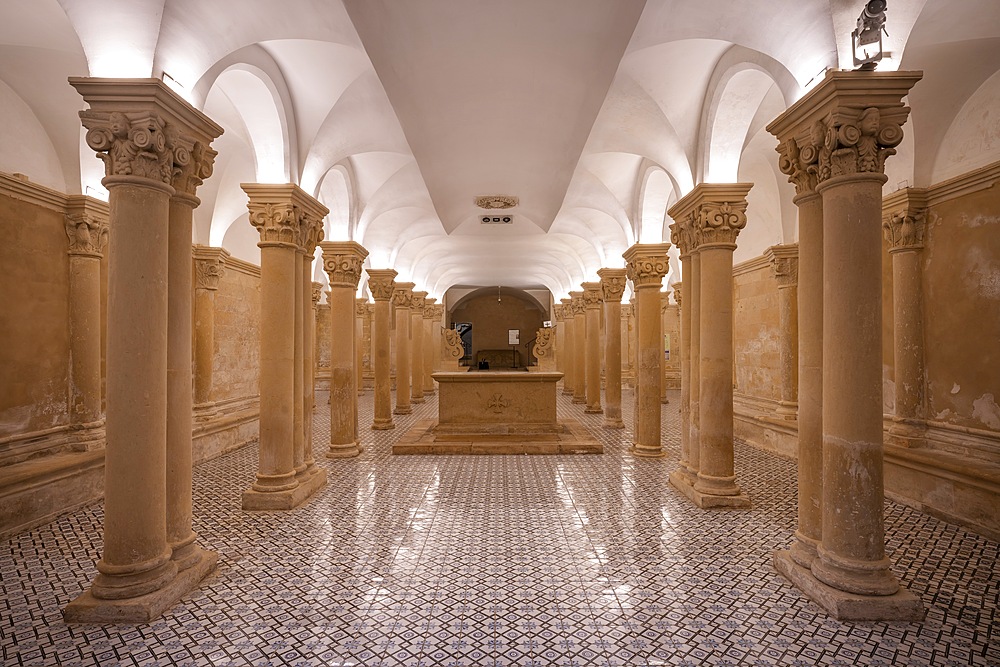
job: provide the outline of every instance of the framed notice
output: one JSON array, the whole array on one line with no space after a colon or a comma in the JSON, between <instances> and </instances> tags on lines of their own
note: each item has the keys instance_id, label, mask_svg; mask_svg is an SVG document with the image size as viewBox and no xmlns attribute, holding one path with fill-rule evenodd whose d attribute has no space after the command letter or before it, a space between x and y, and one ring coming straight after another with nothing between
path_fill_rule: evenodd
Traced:
<instances>
[{"instance_id":1,"label":"framed notice","mask_svg":"<svg viewBox=\"0 0 1000 667\"><path fill-rule=\"evenodd\" d=\"M508 345L519 345L519 330L513 329L508 331Z\"/></svg>"}]
</instances>

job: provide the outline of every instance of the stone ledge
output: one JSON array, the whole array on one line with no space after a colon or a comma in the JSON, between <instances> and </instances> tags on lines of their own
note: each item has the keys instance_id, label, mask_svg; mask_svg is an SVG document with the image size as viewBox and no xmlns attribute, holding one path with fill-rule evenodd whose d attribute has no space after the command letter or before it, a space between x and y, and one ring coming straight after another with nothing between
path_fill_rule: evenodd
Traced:
<instances>
[{"instance_id":1,"label":"stone ledge","mask_svg":"<svg viewBox=\"0 0 1000 667\"><path fill-rule=\"evenodd\" d=\"M392 453L401 455L432 454L516 454L548 455L557 454L603 454L603 445L593 437L575 420L561 421L562 429L559 433L546 432L535 434L529 432L515 433L448 433L440 434L436 433L437 424L433 419L419 420L392 448Z\"/></svg>"},{"instance_id":2,"label":"stone ledge","mask_svg":"<svg viewBox=\"0 0 1000 667\"><path fill-rule=\"evenodd\" d=\"M172 581L161 589L138 597L115 600L96 599L89 589L64 608L63 616L65 623L108 624L140 624L149 623L159 617L188 593L198 587L199 583L215 569L219 556L214 552L201 550L199 558L192 566L180 571Z\"/></svg>"},{"instance_id":3,"label":"stone ledge","mask_svg":"<svg viewBox=\"0 0 1000 667\"><path fill-rule=\"evenodd\" d=\"M726 496L706 494L695 489L687 475L675 470L669 476L670 483L699 507L703 509L748 509L752 506L749 496L742 493L738 495Z\"/></svg>"},{"instance_id":4,"label":"stone ledge","mask_svg":"<svg viewBox=\"0 0 1000 667\"><path fill-rule=\"evenodd\" d=\"M776 551L772 560L776 570L812 601L824 609L838 621L886 621L917 622L923 620L925 611L922 602L916 595L901 587L897 594L886 596L870 596L848 593L828 586L814 577L811 571L794 562L788 551Z\"/></svg>"},{"instance_id":5,"label":"stone ledge","mask_svg":"<svg viewBox=\"0 0 1000 667\"><path fill-rule=\"evenodd\" d=\"M247 511L274 511L291 510L301 505L327 483L327 470L315 467L315 472L307 479L300 481L299 485L292 489L275 492L259 492L250 488L242 494L242 510Z\"/></svg>"}]
</instances>

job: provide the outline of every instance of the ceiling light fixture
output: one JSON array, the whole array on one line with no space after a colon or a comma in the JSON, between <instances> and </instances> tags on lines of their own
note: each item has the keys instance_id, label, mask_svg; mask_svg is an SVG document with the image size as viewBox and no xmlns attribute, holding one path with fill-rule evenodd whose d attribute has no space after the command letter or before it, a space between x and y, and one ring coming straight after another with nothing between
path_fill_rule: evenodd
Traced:
<instances>
[{"instance_id":1,"label":"ceiling light fixture","mask_svg":"<svg viewBox=\"0 0 1000 667\"><path fill-rule=\"evenodd\" d=\"M851 36L854 63L860 70L871 71L877 67L877 63L883 58L883 52L882 33L888 34L884 26L886 19L885 11L887 6L886 0L868 0L862 12L857 21L856 27ZM869 55L868 50L864 47L877 44L877 50L873 55Z\"/></svg>"}]
</instances>

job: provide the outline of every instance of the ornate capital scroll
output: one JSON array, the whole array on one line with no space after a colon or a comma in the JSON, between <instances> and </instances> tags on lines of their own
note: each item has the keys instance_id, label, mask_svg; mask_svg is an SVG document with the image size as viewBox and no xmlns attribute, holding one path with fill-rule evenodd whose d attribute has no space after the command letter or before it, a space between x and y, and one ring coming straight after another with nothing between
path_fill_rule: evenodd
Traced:
<instances>
[{"instance_id":1,"label":"ornate capital scroll","mask_svg":"<svg viewBox=\"0 0 1000 667\"><path fill-rule=\"evenodd\" d=\"M311 302L314 309L319 303L323 293L323 287L324 287L322 283L312 282L311 285Z\"/></svg>"},{"instance_id":2,"label":"ornate capital scroll","mask_svg":"<svg viewBox=\"0 0 1000 667\"><path fill-rule=\"evenodd\" d=\"M160 114L149 111L131 112L86 110L79 113L86 132L86 141L89 147L95 150L104 163L106 176L133 176L171 184L173 172L173 147L168 145L165 120Z\"/></svg>"},{"instance_id":3,"label":"ornate capital scroll","mask_svg":"<svg viewBox=\"0 0 1000 667\"><path fill-rule=\"evenodd\" d=\"M671 244L665 243L661 244L636 244L627 249L623 255L626 262L626 274L636 289L656 286L659 290L663 278L669 271L669 260L667 253Z\"/></svg>"},{"instance_id":4,"label":"ornate capital scroll","mask_svg":"<svg viewBox=\"0 0 1000 667\"><path fill-rule=\"evenodd\" d=\"M411 282L396 282L392 297L392 303L397 308L410 308L413 300L413 288L415 284Z\"/></svg>"},{"instance_id":5,"label":"ornate capital scroll","mask_svg":"<svg viewBox=\"0 0 1000 667\"><path fill-rule=\"evenodd\" d=\"M915 251L923 248L924 236L928 210L928 194L925 189L915 188L906 188L890 194L883 199L883 231L890 253L902 251Z\"/></svg>"},{"instance_id":6,"label":"ornate capital scroll","mask_svg":"<svg viewBox=\"0 0 1000 667\"><path fill-rule=\"evenodd\" d=\"M586 306L583 297L583 291L570 291L570 308L574 317L585 314Z\"/></svg>"},{"instance_id":7,"label":"ornate capital scroll","mask_svg":"<svg viewBox=\"0 0 1000 667\"><path fill-rule=\"evenodd\" d=\"M733 246L739 233L746 225L747 195L753 185L748 183L714 184L701 183L670 208L668 214L682 227L688 226L691 233L689 252L703 247L718 244Z\"/></svg>"},{"instance_id":8,"label":"ornate capital scroll","mask_svg":"<svg viewBox=\"0 0 1000 667\"><path fill-rule=\"evenodd\" d=\"M217 152L192 135L182 133L174 126L168 124L166 131L168 138L168 144L172 150L172 160L171 183L177 193L194 197L197 189L208 178L212 175Z\"/></svg>"},{"instance_id":9,"label":"ornate capital scroll","mask_svg":"<svg viewBox=\"0 0 1000 667\"><path fill-rule=\"evenodd\" d=\"M424 303L423 316L425 320L434 320L436 315L439 317L437 309L436 298L426 297Z\"/></svg>"},{"instance_id":10,"label":"ornate capital scroll","mask_svg":"<svg viewBox=\"0 0 1000 667\"><path fill-rule=\"evenodd\" d=\"M763 255L769 260L771 270L777 281L779 288L796 286L798 277L798 248L797 244L770 246Z\"/></svg>"},{"instance_id":11,"label":"ornate capital scroll","mask_svg":"<svg viewBox=\"0 0 1000 667\"><path fill-rule=\"evenodd\" d=\"M633 317L634 313L633 307L634 308L633 304L629 303L629 304L622 304L621 318L625 320Z\"/></svg>"},{"instance_id":12,"label":"ornate capital scroll","mask_svg":"<svg viewBox=\"0 0 1000 667\"><path fill-rule=\"evenodd\" d=\"M312 258L316 248L324 238L323 223L322 217L312 212L304 211L299 211L300 236L299 241L299 245L308 258Z\"/></svg>"},{"instance_id":13,"label":"ornate capital scroll","mask_svg":"<svg viewBox=\"0 0 1000 667\"><path fill-rule=\"evenodd\" d=\"M391 269L367 269L366 271L369 277L368 284L368 288L372 295L374 301L389 301L393 294L395 287L394 279L398 273Z\"/></svg>"},{"instance_id":14,"label":"ornate capital scroll","mask_svg":"<svg viewBox=\"0 0 1000 667\"><path fill-rule=\"evenodd\" d=\"M345 242L325 242L319 243L322 251L324 269L328 275L331 287L349 288L353 290L357 289L361 274L363 263L369 252L361 245L353 241Z\"/></svg>"},{"instance_id":15,"label":"ornate capital scroll","mask_svg":"<svg viewBox=\"0 0 1000 667\"><path fill-rule=\"evenodd\" d=\"M600 278L600 283L604 301L620 303L624 294L627 278L627 273L626 269L617 269L603 268L597 271Z\"/></svg>"},{"instance_id":16,"label":"ornate capital scroll","mask_svg":"<svg viewBox=\"0 0 1000 667\"><path fill-rule=\"evenodd\" d=\"M355 298L355 316L360 319L365 317L368 311L368 307L369 303L367 299L363 298Z\"/></svg>"},{"instance_id":17,"label":"ornate capital scroll","mask_svg":"<svg viewBox=\"0 0 1000 667\"><path fill-rule=\"evenodd\" d=\"M820 183L832 177L866 173L884 174L884 161L896 152L895 148L903 139L902 123L906 120L908 109L903 113L885 114L877 107L872 106L861 110L841 107L832 110L823 121L825 128L823 148L819 152L818 178Z\"/></svg>"},{"instance_id":18,"label":"ornate capital scroll","mask_svg":"<svg viewBox=\"0 0 1000 667\"><path fill-rule=\"evenodd\" d=\"M555 329L548 327L544 327L537 330L536 334L536 338L534 346L534 355L540 359L552 356L554 349L554 344L555 340L554 333Z\"/></svg>"},{"instance_id":19,"label":"ornate capital scroll","mask_svg":"<svg viewBox=\"0 0 1000 667\"><path fill-rule=\"evenodd\" d=\"M603 302L602 284L599 282L585 282L580 285L584 288L582 297L585 310L599 309Z\"/></svg>"},{"instance_id":20,"label":"ornate capital scroll","mask_svg":"<svg viewBox=\"0 0 1000 667\"><path fill-rule=\"evenodd\" d=\"M695 234L690 218L679 219L669 226L671 237L671 243L678 248L681 257L685 257L695 250L698 244L696 243Z\"/></svg>"},{"instance_id":21,"label":"ornate capital scroll","mask_svg":"<svg viewBox=\"0 0 1000 667\"><path fill-rule=\"evenodd\" d=\"M69 241L68 255L101 258L107 245L109 233L108 226L108 217L105 211L98 212L84 197L73 197L68 205L64 220L65 228Z\"/></svg>"},{"instance_id":22,"label":"ornate capital scroll","mask_svg":"<svg viewBox=\"0 0 1000 667\"><path fill-rule=\"evenodd\" d=\"M310 254L314 252L315 246L322 238L322 220L329 210L295 184L269 184L241 183L241 187L248 196L248 207L251 223L259 232L261 236L260 247L278 244L298 247Z\"/></svg>"},{"instance_id":23,"label":"ornate capital scroll","mask_svg":"<svg viewBox=\"0 0 1000 667\"><path fill-rule=\"evenodd\" d=\"M192 252L195 268L195 289L217 290L221 279L224 274L226 260L230 257L230 253L223 248L195 245Z\"/></svg>"},{"instance_id":24,"label":"ornate capital scroll","mask_svg":"<svg viewBox=\"0 0 1000 667\"><path fill-rule=\"evenodd\" d=\"M261 240L259 245L271 245L278 244L297 245L300 233L298 219L291 203L259 203L251 201L248 205L249 217L251 225L258 230Z\"/></svg>"},{"instance_id":25,"label":"ornate capital scroll","mask_svg":"<svg viewBox=\"0 0 1000 667\"><path fill-rule=\"evenodd\" d=\"M681 282L673 283L673 291L672 293L675 301L678 307L682 307L682 297L683 291Z\"/></svg>"},{"instance_id":26,"label":"ornate capital scroll","mask_svg":"<svg viewBox=\"0 0 1000 667\"><path fill-rule=\"evenodd\" d=\"M443 336L444 354L445 358L456 361L464 355L464 347L462 343L461 337L458 331L454 329L443 329Z\"/></svg>"},{"instance_id":27,"label":"ornate capital scroll","mask_svg":"<svg viewBox=\"0 0 1000 667\"><path fill-rule=\"evenodd\" d=\"M423 316L426 298L428 293L424 291L413 291L410 307L411 313L417 313Z\"/></svg>"}]
</instances>

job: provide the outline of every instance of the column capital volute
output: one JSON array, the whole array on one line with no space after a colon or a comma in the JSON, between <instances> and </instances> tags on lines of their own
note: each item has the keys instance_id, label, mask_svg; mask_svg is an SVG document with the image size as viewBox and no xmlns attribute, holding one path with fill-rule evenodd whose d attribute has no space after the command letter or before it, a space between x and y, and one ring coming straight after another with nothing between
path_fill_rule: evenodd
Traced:
<instances>
[{"instance_id":1,"label":"column capital volute","mask_svg":"<svg viewBox=\"0 0 1000 667\"><path fill-rule=\"evenodd\" d=\"M319 244L322 252L324 269L328 275L331 287L348 288L356 291L361 275L363 264L368 255L368 250L355 241L343 241L341 242L323 242Z\"/></svg>"},{"instance_id":2,"label":"column capital volute","mask_svg":"<svg viewBox=\"0 0 1000 667\"><path fill-rule=\"evenodd\" d=\"M773 274L780 288L797 286L798 270L798 244L773 245L765 250L764 255L768 260Z\"/></svg>"},{"instance_id":3,"label":"column capital volute","mask_svg":"<svg viewBox=\"0 0 1000 667\"><path fill-rule=\"evenodd\" d=\"M318 282L311 282L311 302L314 309L319 303L321 299L323 291L324 285Z\"/></svg>"},{"instance_id":4,"label":"column capital volute","mask_svg":"<svg viewBox=\"0 0 1000 667\"><path fill-rule=\"evenodd\" d=\"M275 246L291 247L308 253L315 251L315 244L322 240L322 219L328 214L329 210L297 185L289 183L281 184L241 183L240 186L248 196L248 207L250 222L261 235L260 247ZM313 243L311 248L305 244Z\"/></svg>"},{"instance_id":5,"label":"column capital volute","mask_svg":"<svg viewBox=\"0 0 1000 667\"><path fill-rule=\"evenodd\" d=\"M603 303L603 294L601 282L585 282L580 285L583 289L583 301L585 310L596 310L600 309Z\"/></svg>"},{"instance_id":6,"label":"column capital volute","mask_svg":"<svg viewBox=\"0 0 1000 667\"><path fill-rule=\"evenodd\" d=\"M374 301L389 301L393 294L395 286L394 279L398 274L395 270L389 269L365 269L368 276L368 288L372 295Z\"/></svg>"},{"instance_id":7,"label":"column capital volute","mask_svg":"<svg viewBox=\"0 0 1000 667\"><path fill-rule=\"evenodd\" d=\"M424 291L413 291L410 305L411 313L419 314L422 318L425 305L425 302L428 292Z\"/></svg>"},{"instance_id":8,"label":"column capital volute","mask_svg":"<svg viewBox=\"0 0 1000 667\"><path fill-rule=\"evenodd\" d=\"M690 217L675 219L677 220L669 226L671 243L678 248L680 259L687 259L692 252L697 248L696 235Z\"/></svg>"},{"instance_id":9,"label":"column capital volute","mask_svg":"<svg viewBox=\"0 0 1000 667\"><path fill-rule=\"evenodd\" d=\"M910 110L902 101L914 84L922 78L922 71L900 71L890 72L829 70L821 82L768 125L766 130L778 139L779 168L795 186L798 195L804 195L815 190L831 178L865 174L883 176L885 159L892 155L903 137L902 126L906 121Z\"/></svg>"},{"instance_id":10,"label":"column capital volute","mask_svg":"<svg viewBox=\"0 0 1000 667\"><path fill-rule=\"evenodd\" d=\"M668 290L660 292L661 296L661 313L665 313L671 304L670 303L670 298L671 292Z\"/></svg>"},{"instance_id":11,"label":"column capital volute","mask_svg":"<svg viewBox=\"0 0 1000 667\"><path fill-rule=\"evenodd\" d=\"M718 244L726 246L735 246L737 235L746 225L747 194L754 185L750 183L729 183L725 184L701 183L671 207L667 213L682 226L688 226L693 234L691 251Z\"/></svg>"},{"instance_id":12,"label":"column capital volute","mask_svg":"<svg viewBox=\"0 0 1000 667\"><path fill-rule=\"evenodd\" d=\"M68 255L101 259L108 242L109 230L108 226L109 212L107 204L83 195L71 195L67 199L64 222L69 243Z\"/></svg>"},{"instance_id":13,"label":"column capital volute","mask_svg":"<svg viewBox=\"0 0 1000 667\"><path fill-rule=\"evenodd\" d=\"M106 176L113 179L107 185L131 181L153 181L172 188L175 192L193 197L196 189L212 172L216 152L210 148L211 142L223 133L223 128L174 92L161 79L122 79L87 77L70 77L69 82L90 106L79 114L86 131L87 145L97 152L105 164Z\"/></svg>"},{"instance_id":14,"label":"column capital volute","mask_svg":"<svg viewBox=\"0 0 1000 667\"><path fill-rule=\"evenodd\" d=\"M602 295L605 302L609 302L620 303L625 291L627 276L627 270L623 268L603 268L596 271L599 277L602 290Z\"/></svg>"},{"instance_id":15,"label":"column capital volute","mask_svg":"<svg viewBox=\"0 0 1000 667\"><path fill-rule=\"evenodd\" d=\"M192 255L195 267L195 289L217 290L221 279L224 274L226 262L231 255L225 248L200 245L195 245L192 249Z\"/></svg>"},{"instance_id":16,"label":"column capital volute","mask_svg":"<svg viewBox=\"0 0 1000 667\"><path fill-rule=\"evenodd\" d=\"M926 189L918 188L903 188L883 198L883 231L890 253L919 251L923 248L928 209L928 193Z\"/></svg>"},{"instance_id":17,"label":"column capital volute","mask_svg":"<svg viewBox=\"0 0 1000 667\"><path fill-rule=\"evenodd\" d=\"M355 298L355 316L358 318L363 318L367 313L369 303L368 299L364 298Z\"/></svg>"},{"instance_id":18,"label":"column capital volute","mask_svg":"<svg viewBox=\"0 0 1000 667\"><path fill-rule=\"evenodd\" d=\"M673 284L673 296L676 303L678 307L682 307L683 293L683 282L678 282Z\"/></svg>"},{"instance_id":19,"label":"column capital volute","mask_svg":"<svg viewBox=\"0 0 1000 667\"><path fill-rule=\"evenodd\" d=\"M438 304L436 303L437 299L430 297L425 297L423 312L424 319L433 320L437 311Z\"/></svg>"},{"instance_id":20,"label":"column capital volute","mask_svg":"<svg viewBox=\"0 0 1000 667\"><path fill-rule=\"evenodd\" d=\"M632 282L635 289L655 287L659 290L663 279L669 271L669 259L667 253L671 246L668 242L658 244L635 244L626 250L622 257L627 261L626 268L627 276Z\"/></svg>"},{"instance_id":21,"label":"column capital volute","mask_svg":"<svg viewBox=\"0 0 1000 667\"><path fill-rule=\"evenodd\" d=\"M396 282L392 295L392 302L395 308L400 309L410 309L413 299L413 289L416 283L408 282Z\"/></svg>"},{"instance_id":22,"label":"column capital volute","mask_svg":"<svg viewBox=\"0 0 1000 667\"><path fill-rule=\"evenodd\" d=\"M633 309L634 305L631 303L623 303L621 308L621 316L624 320L632 317L634 313Z\"/></svg>"},{"instance_id":23,"label":"column capital volute","mask_svg":"<svg viewBox=\"0 0 1000 667\"><path fill-rule=\"evenodd\" d=\"M574 316L574 317L585 314L586 306L584 300L584 292L582 291L573 291L569 292L570 298L570 307Z\"/></svg>"},{"instance_id":24,"label":"column capital volute","mask_svg":"<svg viewBox=\"0 0 1000 667\"><path fill-rule=\"evenodd\" d=\"M551 314L553 319L557 322L561 322L563 319L563 308L562 304L558 303L553 303L551 310Z\"/></svg>"}]
</instances>

